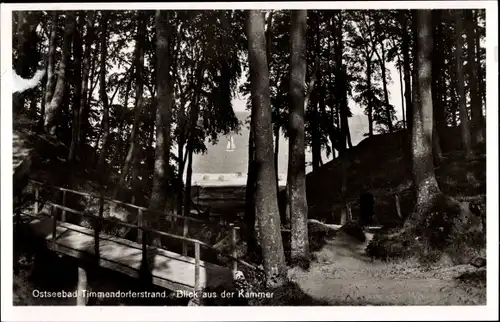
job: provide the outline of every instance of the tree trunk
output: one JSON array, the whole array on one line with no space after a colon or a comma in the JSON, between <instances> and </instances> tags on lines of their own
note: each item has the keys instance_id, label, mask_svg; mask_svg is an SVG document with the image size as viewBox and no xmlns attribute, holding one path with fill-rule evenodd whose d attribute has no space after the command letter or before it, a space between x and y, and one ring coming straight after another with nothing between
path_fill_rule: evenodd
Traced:
<instances>
[{"instance_id":1,"label":"tree trunk","mask_svg":"<svg viewBox=\"0 0 500 322\"><path fill-rule=\"evenodd\" d=\"M82 22L85 18L85 12L83 11L79 13L78 20L75 31L73 35L73 42L74 64L74 75L75 79L74 84L75 87L74 92L72 108L72 136L69 154L68 159L69 162L74 162L76 155L76 150L78 146L78 129L80 105L82 92L82 69L81 71L82 63L82 45L81 40L82 26Z\"/></svg>"},{"instance_id":2,"label":"tree trunk","mask_svg":"<svg viewBox=\"0 0 500 322\"><path fill-rule=\"evenodd\" d=\"M182 215L183 207L183 199L184 201L183 195L184 187L183 178L184 168L186 161L184 157L184 140L178 142L178 163L177 186L177 213L178 215Z\"/></svg>"},{"instance_id":3,"label":"tree trunk","mask_svg":"<svg viewBox=\"0 0 500 322\"><path fill-rule=\"evenodd\" d=\"M274 127L274 139L275 137L274 144L274 162L275 166L276 178L278 192L279 194L279 177L278 173L279 169L279 148L280 134L280 130L279 125L276 124Z\"/></svg>"},{"instance_id":4,"label":"tree trunk","mask_svg":"<svg viewBox=\"0 0 500 322\"><path fill-rule=\"evenodd\" d=\"M473 155L471 144L470 130L469 125L469 121L466 106L465 90L462 57L463 42L462 38L463 30L462 24L463 24L462 18L463 20L462 10L456 10L455 14L456 30L456 62L457 84L457 90L459 102L460 123L463 146L466 158L471 158Z\"/></svg>"},{"instance_id":5,"label":"tree trunk","mask_svg":"<svg viewBox=\"0 0 500 322\"><path fill-rule=\"evenodd\" d=\"M96 59L91 59L92 56L97 56L99 46L99 42L96 43L96 51L91 50L95 37L95 29L94 25L95 19L94 11L88 11L86 14L86 23L85 50L83 63L82 82L82 90L79 115L78 130L78 149L79 151L86 142L88 131L90 127L89 118L91 98L93 93L94 88L92 82L94 78ZM90 90L88 89L90 84Z\"/></svg>"},{"instance_id":6,"label":"tree trunk","mask_svg":"<svg viewBox=\"0 0 500 322\"><path fill-rule=\"evenodd\" d=\"M372 75L372 67L371 63L372 53L371 54L367 56L367 69L366 78L368 94L368 114L369 132L369 136L373 136L373 110L372 101L373 97L372 92L371 86L372 87L371 83Z\"/></svg>"},{"instance_id":7,"label":"tree trunk","mask_svg":"<svg viewBox=\"0 0 500 322\"><path fill-rule=\"evenodd\" d=\"M199 116L200 108L200 98L203 82L202 75L204 75L204 62L200 61L196 71L195 79L198 81L197 88L195 94L195 99L191 106L190 121L189 128L188 141L187 139L188 162L185 191L184 196L184 215L187 216L190 214L191 206L191 191L192 169L193 158L194 142L196 134L196 128Z\"/></svg>"},{"instance_id":8,"label":"tree trunk","mask_svg":"<svg viewBox=\"0 0 500 322\"><path fill-rule=\"evenodd\" d=\"M308 230L307 221L307 211L305 163L304 100L306 73L306 42L307 10L291 11L291 28L290 32L291 38L290 84L290 89L291 105L289 117L289 172L290 176L288 180L290 191L289 201L290 205L291 221L291 257L293 262L298 263L303 261L308 262L309 258Z\"/></svg>"},{"instance_id":9,"label":"tree trunk","mask_svg":"<svg viewBox=\"0 0 500 322\"><path fill-rule=\"evenodd\" d=\"M157 88L156 127L156 140L154 170L152 189L149 208L159 212L164 211L167 201L168 194L165 193L167 189L170 178L168 169L171 143L170 136L170 131L172 111L172 101L171 97L172 93L170 86L170 77L169 73L170 67L169 40L169 11L157 10L155 15L156 27L156 55L163 58L157 60L156 75ZM160 218L153 214L150 219L153 228Z\"/></svg>"},{"instance_id":10,"label":"tree trunk","mask_svg":"<svg viewBox=\"0 0 500 322\"><path fill-rule=\"evenodd\" d=\"M257 169L257 165L255 159L255 148L253 131L250 126L249 136L248 157L248 163L247 178L245 196L245 226L243 232L248 245L248 249L250 253L257 252L259 251L255 233L256 214L255 211L255 190ZM254 109L252 105L252 114L254 113Z\"/></svg>"},{"instance_id":11,"label":"tree trunk","mask_svg":"<svg viewBox=\"0 0 500 322\"><path fill-rule=\"evenodd\" d=\"M89 80L89 84L87 86L87 96L82 98L82 100L85 99L85 103L82 107L82 112L80 118L80 131L79 129L80 137L78 143L81 147L87 144L89 131L90 131L91 127L89 119L90 113L90 109L95 88L99 82L99 73L96 72L96 63L99 59L91 59L92 63L90 68L88 80ZM90 32L89 49L89 57L95 57L99 54L100 42L98 41L95 42L95 50L91 46L94 41L95 36L94 31L95 33L94 23L95 19L93 15L93 19L91 21L87 21L87 24L91 24ZM89 11L88 13L89 15L93 12Z\"/></svg>"},{"instance_id":12,"label":"tree trunk","mask_svg":"<svg viewBox=\"0 0 500 322\"><path fill-rule=\"evenodd\" d=\"M475 24L476 22L472 15L472 10L464 10L465 20L467 23L466 27L467 35L467 55L468 61L469 83L471 103L471 136L473 144L484 143L484 139L482 125L482 107L481 98L479 92L478 71L476 63L475 52Z\"/></svg>"},{"instance_id":13,"label":"tree trunk","mask_svg":"<svg viewBox=\"0 0 500 322\"><path fill-rule=\"evenodd\" d=\"M429 207L435 198L440 192L437 181L435 177L433 160L432 147L433 115L431 84L432 80L432 49L433 43L432 34L430 29L431 21L431 10L418 10L415 15L418 35L417 42L417 73L418 81L417 92L414 98L414 105L412 139L412 152L413 178L417 193L417 199L414 214L423 214Z\"/></svg>"},{"instance_id":14,"label":"tree trunk","mask_svg":"<svg viewBox=\"0 0 500 322\"><path fill-rule=\"evenodd\" d=\"M100 25L101 29L101 51L100 60L101 64L100 73L100 99L103 105L103 114L102 121L103 139L102 148L101 152L99 156L98 165L99 172L101 176L101 180L105 172L106 160L107 153L109 140L109 104L107 92L106 87L106 75L107 67L106 69L107 49L107 29L109 13L108 11L103 11Z\"/></svg>"},{"instance_id":15,"label":"tree trunk","mask_svg":"<svg viewBox=\"0 0 500 322\"><path fill-rule=\"evenodd\" d=\"M264 17L261 11L249 10L247 20L247 36L248 40L252 103L255 113L252 113L252 126L255 142L255 158L257 166L256 194L255 199L256 215L258 219L264 266L266 285L271 288L283 285L287 279L287 274L282 239L281 235L278 203L276 191L275 171L273 163L272 142L272 122L269 82L269 76L266 53L266 43L264 29Z\"/></svg>"},{"instance_id":16,"label":"tree trunk","mask_svg":"<svg viewBox=\"0 0 500 322\"><path fill-rule=\"evenodd\" d=\"M431 81L433 113L433 150L434 162L436 166L440 165L442 158L441 140L440 139L444 134L444 126L446 126L444 115L444 107L441 103L441 93L442 91L440 74L444 64L444 60L442 56L443 51L439 41L434 43L432 50L432 54L433 60L431 74ZM442 39L441 24L441 12L438 10L433 10L432 15L433 39Z\"/></svg>"},{"instance_id":17,"label":"tree trunk","mask_svg":"<svg viewBox=\"0 0 500 322\"><path fill-rule=\"evenodd\" d=\"M308 91L314 91L314 95L312 99L311 110L310 124L311 132L311 139L312 165L313 171L320 167L321 159L321 141L320 132L321 126L319 120L319 114L318 107L321 97L322 85L320 72L319 59L317 59L315 64L312 78L317 77L318 81L318 85L316 89L308 87ZM315 45L316 57L320 57L321 53L321 47L320 40L321 36L320 23L321 23L319 15L316 15ZM307 110L309 107L306 105L303 107Z\"/></svg>"},{"instance_id":18,"label":"tree trunk","mask_svg":"<svg viewBox=\"0 0 500 322\"><path fill-rule=\"evenodd\" d=\"M59 65L58 77L54 92L50 102L46 107L45 118L44 123L45 131L51 135L55 135L56 127L56 117L59 113L64 96L66 88L67 66L69 61L70 55L72 37L75 23L75 19L74 12L70 11L66 11L66 16L64 38L62 53L62 58Z\"/></svg>"},{"instance_id":19,"label":"tree trunk","mask_svg":"<svg viewBox=\"0 0 500 322\"><path fill-rule=\"evenodd\" d=\"M144 102L143 101L144 81L143 77L144 61L144 41L146 30L146 25L144 21L143 13L138 12L138 26L135 53L136 75L136 97L134 110L134 116L132 128L129 141L129 149L121 172L118 190L124 188L126 184L126 179L129 172L135 156L137 135Z\"/></svg>"},{"instance_id":20,"label":"tree trunk","mask_svg":"<svg viewBox=\"0 0 500 322\"><path fill-rule=\"evenodd\" d=\"M412 112L412 102L411 79L410 58L409 35L410 34L408 29L407 16L402 9L399 14L400 23L403 31L402 36L403 67L404 74L405 92L406 110L402 112L406 114L407 127L410 131L412 128L412 123L413 119Z\"/></svg>"},{"instance_id":21,"label":"tree trunk","mask_svg":"<svg viewBox=\"0 0 500 322\"><path fill-rule=\"evenodd\" d=\"M346 144L350 148L352 148L352 144L350 137L348 119L347 91L346 84L347 81L346 76L347 76L345 66L344 67L342 57L343 53L342 18L342 12L338 10L338 22L335 27L337 46L335 52L335 60L337 76L336 81L337 93L339 96L338 111L340 118L340 126L342 138L341 150L345 150Z\"/></svg>"},{"instance_id":22,"label":"tree trunk","mask_svg":"<svg viewBox=\"0 0 500 322\"><path fill-rule=\"evenodd\" d=\"M480 33L478 25L478 10L474 10L474 20L473 18L475 29L475 53L476 60L475 62L476 66L479 92L478 94L480 98L481 112L482 126L484 126L485 121L483 113L483 104L486 104L485 87L485 83L483 69L481 64L481 60Z\"/></svg>"},{"instance_id":23,"label":"tree trunk","mask_svg":"<svg viewBox=\"0 0 500 322\"><path fill-rule=\"evenodd\" d=\"M403 73L403 69L401 59L399 53L398 56L398 63L399 67L398 70L400 86L401 103L402 111L402 115L403 129L407 128L406 127L405 108L404 88Z\"/></svg>"},{"instance_id":24,"label":"tree trunk","mask_svg":"<svg viewBox=\"0 0 500 322\"><path fill-rule=\"evenodd\" d=\"M44 99L46 107L50 105L53 93L54 81L54 72L55 68L54 64L56 48L56 42L57 20L57 12L52 10L51 17L51 29L50 33L48 54L47 73L47 79L45 91L45 95ZM43 119L46 113L43 113L40 121L43 125Z\"/></svg>"},{"instance_id":25,"label":"tree trunk","mask_svg":"<svg viewBox=\"0 0 500 322\"><path fill-rule=\"evenodd\" d=\"M381 45L382 49L381 56L379 56L377 52L376 52L380 62L380 66L382 74L382 79L384 98L386 115L387 119L387 124L389 132L389 133L393 133L393 129L392 118L390 111L390 106L388 93L387 82L386 74L385 59L385 52L384 48L383 43Z\"/></svg>"}]
</instances>

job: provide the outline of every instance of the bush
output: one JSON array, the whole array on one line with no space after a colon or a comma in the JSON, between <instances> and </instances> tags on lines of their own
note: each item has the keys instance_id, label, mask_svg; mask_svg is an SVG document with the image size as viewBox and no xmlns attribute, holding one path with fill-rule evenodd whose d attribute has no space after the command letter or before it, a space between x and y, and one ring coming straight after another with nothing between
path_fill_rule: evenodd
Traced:
<instances>
[{"instance_id":1,"label":"bush","mask_svg":"<svg viewBox=\"0 0 500 322\"><path fill-rule=\"evenodd\" d=\"M415 220L406 224L404 229L400 230L391 229L385 232L377 233L367 247L365 252L371 257L385 260L392 259L405 259L413 257L418 259L423 264L429 264L437 262L445 253L456 264L465 264L480 253L485 246L485 233L482 227L480 216L474 215L468 208L468 203L462 203L457 206L445 209L438 204L419 221Z\"/></svg>"}]
</instances>

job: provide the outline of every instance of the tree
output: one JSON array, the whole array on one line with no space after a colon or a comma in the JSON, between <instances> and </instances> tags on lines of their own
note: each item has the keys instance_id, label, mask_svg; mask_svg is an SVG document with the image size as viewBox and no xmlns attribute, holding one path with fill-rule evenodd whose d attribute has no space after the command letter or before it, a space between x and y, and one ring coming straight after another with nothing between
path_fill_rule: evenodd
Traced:
<instances>
[{"instance_id":1,"label":"tree","mask_svg":"<svg viewBox=\"0 0 500 322\"><path fill-rule=\"evenodd\" d=\"M283 246L280 228L280 223L275 175L275 170L273 162L273 151L272 147L273 137L271 119L271 110L269 86L269 76L266 53L266 42L264 28L264 17L261 11L251 10L247 12L247 32L252 104L255 108L255 114L252 114L252 127L255 143L255 160L257 165L255 202L256 210L256 215L258 219L266 281L267 287L278 287L286 281L287 277Z\"/></svg>"},{"instance_id":2,"label":"tree","mask_svg":"<svg viewBox=\"0 0 500 322\"><path fill-rule=\"evenodd\" d=\"M78 119L76 125L76 131L77 137L73 147L73 140L72 142L72 146L74 150L70 150L70 154L73 153L72 158L68 159L76 158L76 156L81 149L84 141L83 133L83 123L89 121L85 118L88 117L88 111L89 107L88 100L90 65L92 46L94 35L94 13L91 10L84 15L85 19L85 26L86 32L84 40L85 43L84 48L81 79L81 84L80 86L81 92L79 96L80 100L78 107L79 107L78 114Z\"/></svg>"},{"instance_id":3,"label":"tree","mask_svg":"<svg viewBox=\"0 0 500 322\"><path fill-rule=\"evenodd\" d=\"M456 31L456 51L455 55L456 59L457 88L459 104L460 124L463 147L466 157L470 159L473 155L471 144L470 132L468 115L466 107L465 88L462 58L463 38L463 30L462 21L463 17L462 10L456 10L455 15Z\"/></svg>"},{"instance_id":4,"label":"tree","mask_svg":"<svg viewBox=\"0 0 500 322\"><path fill-rule=\"evenodd\" d=\"M419 93L414 94L413 119L413 127L411 133L412 167L413 179L416 192L416 201L411 219L407 221L405 225L416 222L420 224L435 206L444 206L448 212L456 212L459 208L457 202L452 198L443 195L438 185L434 170L432 147L433 115L432 84L432 49L434 44L432 35L431 24L432 15L431 10L415 10L413 16L417 36L416 41L416 62L415 66L417 69L417 86L412 87Z\"/></svg>"},{"instance_id":5,"label":"tree","mask_svg":"<svg viewBox=\"0 0 500 322\"><path fill-rule=\"evenodd\" d=\"M137 137L140 118L143 109L144 101L143 97L144 87L144 40L146 29L146 24L143 12L137 12L137 25L138 23L137 31L135 53L135 67L136 77L135 102L133 123L129 141L129 147L125 161L122 169L118 188L121 189L125 187L126 179L129 172L138 149L137 144ZM132 182L133 186L134 182Z\"/></svg>"},{"instance_id":6,"label":"tree","mask_svg":"<svg viewBox=\"0 0 500 322\"><path fill-rule=\"evenodd\" d=\"M81 41L82 29L82 21L85 17L85 13L80 11L77 22L73 36L73 44L74 66L74 93L72 107L72 133L70 149L68 157L68 162L73 162L76 156L76 150L78 146L78 133L79 111L80 109L79 104L81 103L82 79L82 45Z\"/></svg>"},{"instance_id":7,"label":"tree","mask_svg":"<svg viewBox=\"0 0 500 322\"><path fill-rule=\"evenodd\" d=\"M417 63L418 69L417 73L418 81L418 86L414 104L412 138L413 173L414 181L417 192L417 201L415 209L422 206L428 210L428 203L440 192L434 172L434 167L432 155L432 135L433 121L431 83L431 71L432 65L431 54L433 43L432 34L430 29L431 15L431 10L418 10L416 13L417 35Z\"/></svg>"},{"instance_id":8,"label":"tree","mask_svg":"<svg viewBox=\"0 0 500 322\"><path fill-rule=\"evenodd\" d=\"M45 91L45 96L44 98L45 102L45 106L49 106L52 98L54 83L54 76L55 64L54 64L56 48L56 42L57 20L58 15L56 11L51 11L51 24L49 44L48 54L47 71L47 79ZM42 125L43 123L44 113L43 113L40 120Z\"/></svg>"},{"instance_id":9,"label":"tree","mask_svg":"<svg viewBox=\"0 0 500 322\"><path fill-rule=\"evenodd\" d=\"M289 186L289 198L291 218L291 256L293 261L309 261L306 188L304 126L304 111L306 71L306 42L305 37L307 22L307 10L301 10L299 11L292 11L291 26L290 33L291 37L290 87L291 107L289 117L289 176L288 180Z\"/></svg>"},{"instance_id":10,"label":"tree","mask_svg":"<svg viewBox=\"0 0 500 322\"><path fill-rule=\"evenodd\" d=\"M398 13L399 22L402 30L402 42L403 65L405 90L404 94L405 98L405 104L406 108L404 112L408 130L412 128L412 121L413 117L411 112L412 110L411 82L410 55L410 34L408 26L408 11L399 10Z\"/></svg>"},{"instance_id":11,"label":"tree","mask_svg":"<svg viewBox=\"0 0 500 322\"><path fill-rule=\"evenodd\" d=\"M69 61L71 48L72 37L75 24L75 14L71 11L67 11L66 13L64 38L62 52L62 58L59 65L57 82L50 102L46 107L44 125L46 132L52 135L55 135L56 127L56 117L60 111L61 106L66 90L67 70L67 66Z\"/></svg>"},{"instance_id":12,"label":"tree","mask_svg":"<svg viewBox=\"0 0 500 322\"><path fill-rule=\"evenodd\" d=\"M150 201L149 209L160 212L164 210L168 196L165 194L170 180L169 171L170 145L171 147L170 133L172 109L172 93L169 73L170 69L169 36L170 31L169 26L169 11L157 10L155 15L156 27L156 55L162 59L157 59L156 77L157 83L156 133L156 140L153 184ZM153 224L159 220L151 220L157 216L152 214L150 219Z\"/></svg>"},{"instance_id":13,"label":"tree","mask_svg":"<svg viewBox=\"0 0 500 322\"><path fill-rule=\"evenodd\" d=\"M476 22L473 18L472 10L464 10L464 17L466 22L467 44L467 61L469 76L470 99L471 123L471 134L472 142L475 144L484 142L482 127L483 120L481 99L479 91L478 68L476 64L475 49L475 44L476 40L475 29Z\"/></svg>"},{"instance_id":14,"label":"tree","mask_svg":"<svg viewBox=\"0 0 500 322\"><path fill-rule=\"evenodd\" d=\"M103 11L102 14L100 26L101 30L101 53L100 58L101 62L100 73L100 99L103 105L102 129L103 133L103 138L102 149L99 158L98 163L98 167L100 175L103 176L104 174L104 169L106 165L106 157L108 148L109 140L109 105L107 92L106 87L106 75L107 67L106 69L107 43L107 31L109 12L107 11Z\"/></svg>"}]
</instances>

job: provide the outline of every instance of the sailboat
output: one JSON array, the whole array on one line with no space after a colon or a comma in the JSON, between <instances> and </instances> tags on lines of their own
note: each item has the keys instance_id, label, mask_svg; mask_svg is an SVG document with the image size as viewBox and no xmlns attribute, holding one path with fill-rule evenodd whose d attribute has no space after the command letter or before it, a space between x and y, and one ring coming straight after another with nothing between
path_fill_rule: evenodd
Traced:
<instances>
[{"instance_id":1,"label":"sailboat","mask_svg":"<svg viewBox=\"0 0 500 322\"><path fill-rule=\"evenodd\" d=\"M226 152L230 152L234 151L236 147L234 141L234 137L231 135L228 140L226 148Z\"/></svg>"}]
</instances>

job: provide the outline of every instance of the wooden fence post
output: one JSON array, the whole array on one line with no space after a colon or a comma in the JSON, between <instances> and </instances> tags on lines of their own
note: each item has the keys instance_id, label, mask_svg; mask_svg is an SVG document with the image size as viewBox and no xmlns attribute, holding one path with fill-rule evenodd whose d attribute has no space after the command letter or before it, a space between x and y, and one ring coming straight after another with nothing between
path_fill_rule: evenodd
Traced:
<instances>
[{"instance_id":1,"label":"wooden fence post","mask_svg":"<svg viewBox=\"0 0 500 322\"><path fill-rule=\"evenodd\" d=\"M188 234L188 219L186 218L184 218L183 223L183 237L185 237L186 238ZM187 243L184 239L182 242L182 254L183 256L187 256Z\"/></svg>"},{"instance_id":2,"label":"wooden fence post","mask_svg":"<svg viewBox=\"0 0 500 322\"><path fill-rule=\"evenodd\" d=\"M100 234L102 227L103 218L104 204L104 195L102 191L101 192L99 200L99 213L97 218L95 218L94 237L94 253L95 259L99 264L100 254Z\"/></svg>"},{"instance_id":3,"label":"wooden fence post","mask_svg":"<svg viewBox=\"0 0 500 322\"><path fill-rule=\"evenodd\" d=\"M52 216L52 246L54 251L56 250L56 246L57 228L57 208L54 206L52 206L51 214Z\"/></svg>"},{"instance_id":4,"label":"wooden fence post","mask_svg":"<svg viewBox=\"0 0 500 322\"><path fill-rule=\"evenodd\" d=\"M195 249L195 285L194 290L196 295L200 288L200 245L197 241L194 245Z\"/></svg>"},{"instance_id":5,"label":"wooden fence post","mask_svg":"<svg viewBox=\"0 0 500 322\"><path fill-rule=\"evenodd\" d=\"M76 305L79 306L86 306L87 302L88 302L88 298L84 291L88 291L88 282L87 273L84 267L80 266L78 268L78 273L77 292L77 296Z\"/></svg>"},{"instance_id":6,"label":"wooden fence post","mask_svg":"<svg viewBox=\"0 0 500 322\"><path fill-rule=\"evenodd\" d=\"M397 194L395 194L395 198L396 208L398 216L398 217L402 219L403 217L401 211L400 203L399 198Z\"/></svg>"},{"instance_id":7,"label":"wooden fence post","mask_svg":"<svg viewBox=\"0 0 500 322\"><path fill-rule=\"evenodd\" d=\"M233 276L235 276L237 269L237 260L236 262L237 254L237 233L238 227L237 227L232 223L230 224L232 235L232 240L231 238L232 244L232 255L234 258L232 261L232 270Z\"/></svg>"},{"instance_id":8,"label":"wooden fence post","mask_svg":"<svg viewBox=\"0 0 500 322\"><path fill-rule=\"evenodd\" d=\"M149 236L148 223L144 220L142 220L141 224L142 238L141 243L142 241L142 266L141 264L142 269L143 269L147 271L148 267L147 248ZM143 212L142 213L144 216Z\"/></svg>"},{"instance_id":9,"label":"wooden fence post","mask_svg":"<svg viewBox=\"0 0 500 322\"><path fill-rule=\"evenodd\" d=\"M14 245L14 256L15 254L14 261L14 273L17 275L19 271L19 267L20 265L19 260L20 254L18 250L17 251L17 247L19 247L19 243L21 242L20 237L21 216L21 208L19 207L20 208L16 209L15 215L15 219L14 240L16 241L16 245Z\"/></svg>"},{"instance_id":10,"label":"wooden fence post","mask_svg":"<svg viewBox=\"0 0 500 322\"><path fill-rule=\"evenodd\" d=\"M62 206L66 207L66 192L64 189L62 192ZM66 210L63 209L61 215L61 221L65 222L66 220Z\"/></svg>"},{"instance_id":11,"label":"wooden fence post","mask_svg":"<svg viewBox=\"0 0 500 322\"><path fill-rule=\"evenodd\" d=\"M39 200L38 202L39 196L39 187L36 185L34 185L35 192L35 196L33 197L35 198L34 203L34 215L37 215L39 211Z\"/></svg>"},{"instance_id":12,"label":"wooden fence post","mask_svg":"<svg viewBox=\"0 0 500 322\"><path fill-rule=\"evenodd\" d=\"M143 218L144 218L143 214L143 210L140 208L138 208L138 216L137 220L138 224L137 233L137 243L142 244L143 238Z\"/></svg>"}]
</instances>

